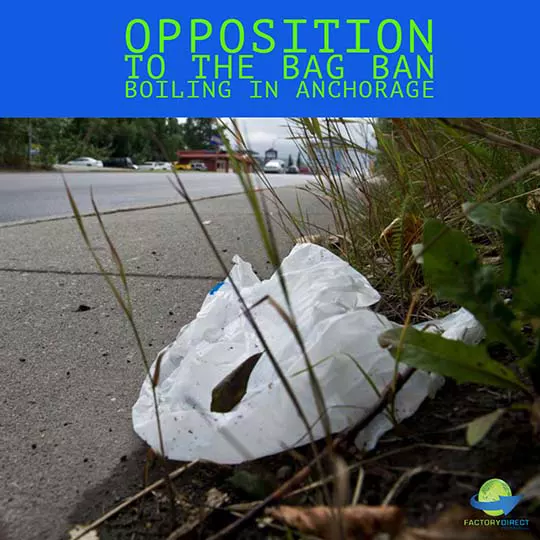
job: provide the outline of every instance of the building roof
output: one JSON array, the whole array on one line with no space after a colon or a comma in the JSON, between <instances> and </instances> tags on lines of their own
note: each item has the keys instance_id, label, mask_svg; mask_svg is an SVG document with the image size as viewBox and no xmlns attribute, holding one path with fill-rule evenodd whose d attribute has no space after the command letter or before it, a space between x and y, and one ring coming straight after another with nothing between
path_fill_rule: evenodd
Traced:
<instances>
[{"instance_id":1,"label":"building roof","mask_svg":"<svg viewBox=\"0 0 540 540\"><path fill-rule=\"evenodd\" d=\"M219 153L210 151L202 150L180 150L176 152L178 157L187 158L203 158L207 159L220 158L227 157L223 153Z\"/></svg>"},{"instance_id":2,"label":"building roof","mask_svg":"<svg viewBox=\"0 0 540 540\"><path fill-rule=\"evenodd\" d=\"M178 158L191 159L229 159L229 154L225 151L218 151L218 152L210 150L178 150L176 153ZM236 159L243 160L249 160L252 158L250 156L245 154L235 153Z\"/></svg>"}]
</instances>

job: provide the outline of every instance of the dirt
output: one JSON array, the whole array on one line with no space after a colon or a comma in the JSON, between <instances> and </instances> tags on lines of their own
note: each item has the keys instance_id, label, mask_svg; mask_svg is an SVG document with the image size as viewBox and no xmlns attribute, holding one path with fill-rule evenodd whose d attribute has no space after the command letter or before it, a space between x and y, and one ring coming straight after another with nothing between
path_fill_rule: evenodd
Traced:
<instances>
[{"instance_id":1,"label":"dirt","mask_svg":"<svg viewBox=\"0 0 540 540\"><path fill-rule=\"evenodd\" d=\"M448 380L435 399L426 401L416 414L382 439L377 450L362 456L350 454L343 456L351 466L357 466L360 458L365 473L360 503L380 505L403 475L415 471L394 494L391 503L399 505L405 510L409 524L419 525L431 522L439 512L455 504L466 506L484 481L490 478L501 478L510 485L514 493L531 477L540 473L540 441L534 435L527 412L517 410L506 413L483 441L471 449L466 449L465 430L449 430L500 407L506 407L524 398L513 393L471 385L460 385ZM247 502L266 494L303 466L302 457L309 459L309 449L299 449L298 454L287 453L235 467L226 467L208 463L195 465L174 482L183 502L178 507L178 524L186 522L195 508L204 507L207 493L213 487L229 495L229 503ZM169 502L162 488L145 496L105 522L99 529L99 540L124 540L165 539L171 531ZM132 456L120 467L116 477L97 490L109 490L114 486L121 486L117 499L134 494L142 487L142 472L146 455L142 448L139 456ZM181 538L207 538L237 518L225 510L217 510L192 534ZM285 534L250 523L233 537L240 539L285 538ZM527 517L532 534L540 538L540 511L522 503L512 513L511 518ZM83 516L87 522L100 516L105 509L84 503L72 517L77 524ZM321 489L316 489L286 502L297 504L322 504ZM351 491L357 482L358 469L351 471ZM161 477L159 468L155 466L151 472L151 480ZM87 501L100 500L96 490L85 497ZM172 471L183 464L168 462L168 467ZM240 479L235 488L231 480L235 474Z\"/></svg>"}]
</instances>

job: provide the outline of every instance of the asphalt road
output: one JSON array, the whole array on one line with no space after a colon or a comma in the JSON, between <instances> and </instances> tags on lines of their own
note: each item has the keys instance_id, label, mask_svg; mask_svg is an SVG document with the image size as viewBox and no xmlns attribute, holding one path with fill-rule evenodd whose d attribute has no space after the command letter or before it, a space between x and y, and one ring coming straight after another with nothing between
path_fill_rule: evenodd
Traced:
<instances>
[{"instance_id":1,"label":"asphalt road","mask_svg":"<svg viewBox=\"0 0 540 540\"><path fill-rule=\"evenodd\" d=\"M2 386L0 409L0 537L3 522L10 540L67 540L67 531L75 524L88 523L141 489L146 448L132 430L131 412L145 374L130 327L86 249L73 219L65 219L0 228L0 379ZM106 215L103 219L126 268L136 320L147 356L152 360L161 348L173 340L182 326L193 320L210 288L223 278L223 273L186 204ZM199 201L196 206L228 268L235 253L250 262L261 277L268 277L272 270L262 247L254 218L244 195L237 195ZM56 215L62 191L55 176L17 176L19 190L12 189L12 204L16 206L14 192L23 200L32 199L27 211L11 213L12 218L44 215L39 205L54 201L43 207ZM124 203L131 192L125 187L154 180L166 197L164 176L125 174L126 185L115 176L85 174L70 179L71 184L81 182L80 194L96 179L97 187L106 186L107 179L124 186ZM326 229L331 221L322 204L297 189L285 188L278 191L285 204L294 211L298 194L310 219ZM108 250L94 218L87 218L89 234L100 254L107 258ZM275 229L283 256L291 249L291 239L279 228ZM3 175L2 212L8 212L4 197L7 180ZM217 191L220 177L215 175L209 182ZM195 174L188 181L197 184Z\"/></svg>"},{"instance_id":2,"label":"asphalt road","mask_svg":"<svg viewBox=\"0 0 540 540\"><path fill-rule=\"evenodd\" d=\"M66 171L64 177L77 199L81 213L91 212L90 189L93 188L95 198L100 210L112 210L135 206L160 205L182 200L170 184L171 173L119 172L78 172ZM68 215L72 214L66 195L61 172L22 173L0 173L0 223L29 220ZM182 174L182 179L191 198L195 199L241 192L242 188L236 175L232 173L208 173L190 172ZM314 177L303 175L268 175L269 180L274 187L302 185Z\"/></svg>"}]
</instances>

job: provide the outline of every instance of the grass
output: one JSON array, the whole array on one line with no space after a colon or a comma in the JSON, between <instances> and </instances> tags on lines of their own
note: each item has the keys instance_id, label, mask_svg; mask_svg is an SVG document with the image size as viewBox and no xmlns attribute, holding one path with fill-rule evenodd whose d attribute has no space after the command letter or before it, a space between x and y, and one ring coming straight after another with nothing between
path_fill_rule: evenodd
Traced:
<instances>
[{"instance_id":1,"label":"grass","mask_svg":"<svg viewBox=\"0 0 540 540\"><path fill-rule=\"evenodd\" d=\"M410 247L420 239L423 220L431 217L441 219L467 231L487 255L499 248L496 237L467 223L460 207L465 202L489 199L493 201L525 200L538 188L540 177L535 163L540 145L540 121L532 119L468 121L449 121L434 119L405 119L352 121L343 119L298 119L291 119L291 136L314 164L315 180L306 189L322 200L334 215L334 232L345 239L339 246L337 252L354 267L368 277L376 289L385 292L384 312L396 321L403 322L414 293L423 286L420 269L415 263ZM438 314L427 291L419 302L412 321ZM313 224L289 216L285 226L289 226L292 235L299 230L308 235L313 229ZM333 171L329 168L338 153L347 170ZM366 155L374 160L373 170L363 165ZM515 180L512 176L517 170L526 172ZM377 152L373 155L373 144L376 140Z\"/></svg>"},{"instance_id":2,"label":"grass","mask_svg":"<svg viewBox=\"0 0 540 540\"><path fill-rule=\"evenodd\" d=\"M302 351L315 403L326 433L325 444L322 448L311 439L312 466L296 479L305 480L314 468L318 480L326 477L322 456L328 456L333 464L338 464L336 440L331 437L322 390L315 374L313 360L308 355L293 317L287 287L280 270L280 260L275 238L275 226L284 227L293 239L316 233L319 239L366 276L384 298L377 308L394 320L406 325L452 310L453 306L439 303L425 286L411 249L421 238L423 220L435 217L464 230L485 256L499 255L500 245L497 237L469 224L462 213L461 206L464 202L520 200L525 204L538 187L540 163L540 120L465 120L415 119L363 120L290 118L289 123L290 135L314 170L314 179L305 189L319 200L331 212L333 223L331 230L322 229L308 217L300 206L295 213L287 209L259 169L256 181L243 164L235 159L231 144L227 149L235 172L240 180L256 220L261 242L278 276L286 301L286 306L280 306L270 298L265 299L286 323ZM286 377L264 339L264 328L259 328L239 290L233 282L234 288L246 316L266 350L278 377L288 391L292 406L303 421L307 432L311 433L311 426ZM189 206L224 273L227 267L177 172L170 183ZM129 294L123 298L111 283L103 266L95 260L129 320L139 344L138 331L132 316ZM238 149L247 149L250 145L233 121L221 126ZM277 220L273 218L257 190L262 184L272 193L279 212ZM390 388L379 396L379 410L393 414L395 392ZM121 263L100 219L101 226L119 273L124 291L128 291ZM242 525L286 492L282 490L239 519ZM354 487L353 500L357 502L364 477L362 473ZM323 500L328 504L336 504L324 481ZM158 382L143 357L154 391ZM75 214L84 237L84 226L72 199ZM338 156L344 165L338 170L332 166ZM171 506L174 507L174 488L170 487ZM396 364L394 389L400 379ZM218 539L224 535L222 531L213 536ZM159 422L159 412L156 399L156 415ZM330 234L337 238L328 243ZM404 474L400 482L412 475ZM366 157L374 164L369 167ZM159 361L154 372L159 372Z\"/></svg>"}]
</instances>

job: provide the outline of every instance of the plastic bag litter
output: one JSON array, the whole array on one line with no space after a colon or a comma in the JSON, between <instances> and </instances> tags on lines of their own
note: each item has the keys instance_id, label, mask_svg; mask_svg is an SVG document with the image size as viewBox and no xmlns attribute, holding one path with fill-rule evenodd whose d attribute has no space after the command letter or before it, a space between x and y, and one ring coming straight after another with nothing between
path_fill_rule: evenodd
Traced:
<instances>
[{"instance_id":1,"label":"plastic bag litter","mask_svg":"<svg viewBox=\"0 0 540 540\"><path fill-rule=\"evenodd\" d=\"M199 458L220 463L233 464L274 454L309 442L306 428L266 354L261 357L249 379L246 394L230 413L210 413L212 389L245 360L263 349L230 283L231 278L250 307L266 296L271 296L286 312L290 314L277 273L263 282L253 272L251 265L236 255L230 277L209 292L196 318L181 329L175 341L163 350L157 392L166 457L183 462ZM380 300L380 295L360 273L329 251L315 244L297 244L282 262L281 271L287 285L293 315L320 384L333 434L341 431L359 420L378 398L371 383L381 392L394 376L395 363L389 352L379 346L377 339L382 332L397 325L368 308ZM284 320L268 302L263 302L251 311L265 339L294 391L316 439L323 438L324 433L301 349ZM398 394L396 411L398 419L402 420L413 414L428 395L432 395L443 383L442 377L417 371ZM146 378L132 412L133 425L137 434L156 450L160 449L150 380ZM445 337L477 344L483 337L483 329L468 311L462 309L431 324L442 330ZM384 415L380 415L358 436L357 445L367 449L373 448L381 435L393 426ZM358 365L370 376L371 384L367 381ZM153 376L157 361L150 370Z\"/></svg>"}]
</instances>

